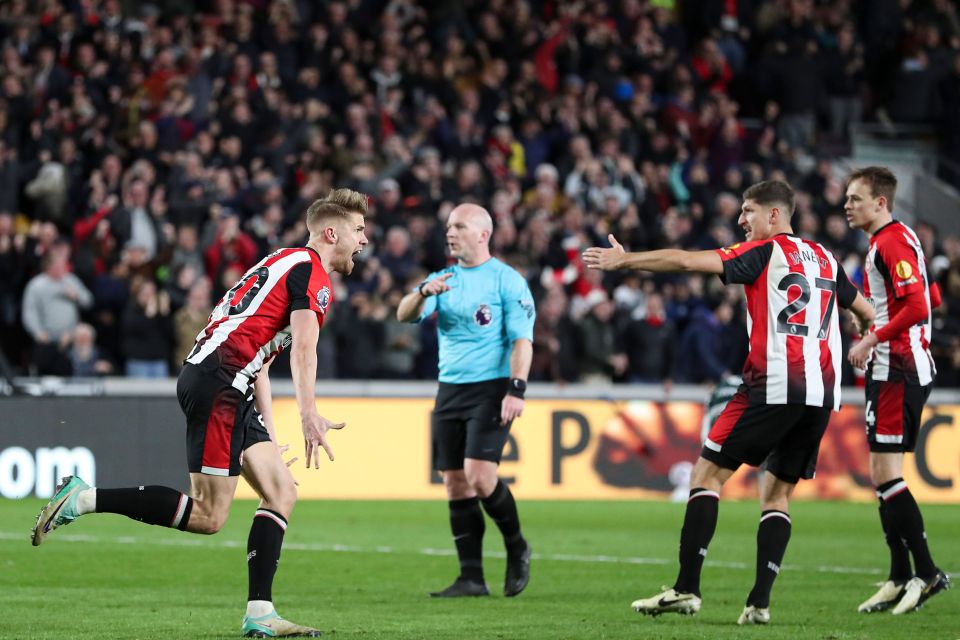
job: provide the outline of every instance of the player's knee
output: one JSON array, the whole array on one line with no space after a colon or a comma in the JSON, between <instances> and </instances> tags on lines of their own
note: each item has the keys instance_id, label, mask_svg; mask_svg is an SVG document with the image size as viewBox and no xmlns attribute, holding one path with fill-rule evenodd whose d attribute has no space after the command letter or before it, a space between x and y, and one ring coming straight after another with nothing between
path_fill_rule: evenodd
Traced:
<instances>
[{"instance_id":1,"label":"player's knee","mask_svg":"<svg viewBox=\"0 0 960 640\"><path fill-rule=\"evenodd\" d=\"M762 512L773 510L781 511L785 513L789 513L789 501L786 495L781 496L767 496L760 500L760 507Z\"/></svg>"},{"instance_id":2,"label":"player's knee","mask_svg":"<svg viewBox=\"0 0 960 640\"><path fill-rule=\"evenodd\" d=\"M471 490L482 497L486 497L490 495L496 487L497 481L497 477L495 473L494 474L479 472L477 473L468 473L466 478Z\"/></svg>"},{"instance_id":3,"label":"player's knee","mask_svg":"<svg viewBox=\"0 0 960 640\"><path fill-rule=\"evenodd\" d=\"M898 475L890 473L887 469L882 469L872 468L870 475L872 484L876 487L898 477Z\"/></svg>"},{"instance_id":4,"label":"player's knee","mask_svg":"<svg viewBox=\"0 0 960 640\"><path fill-rule=\"evenodd\" d=\"M472 497L473 491L466 475L463 471L459 470L453 471L445 471L443 474L443 483L447 493L448 499L455 500Z\"/></svg>"},{"instance_id":5,"label":"player's knee","mask_svg":"<svg viewBox=\"0 0 960 640\"><path fill-rule=\"evenodd\" d=\"M896 457L884 455L876 455L872 454L870 461L870 474L871 480L875 487L903 476L901 459Z\"/></svg>"},{"instance_id":6,"label":"player's knee","mask_svg":"<svg viewBox=\"0 0 960 640\"><path fill-rule=\"evenodd\" d=\"M719 491L723 485L730 472L707 460L701 457L696 462L691 472L690 484L691 488L701 488L714 491Z\"/></svg>"},{"instance_id":7,"label":"player's knee","mask_svg":"<svg viewBox=\"0 0 960 640\"><path fill-rule=\"evenodd\" d=\"M199 519L195 522L191 518L190 530L196 533L207 535L212 535L218 533L226 523L227 519L227 514L211 514Z\"/></svg>"}]
</instances>

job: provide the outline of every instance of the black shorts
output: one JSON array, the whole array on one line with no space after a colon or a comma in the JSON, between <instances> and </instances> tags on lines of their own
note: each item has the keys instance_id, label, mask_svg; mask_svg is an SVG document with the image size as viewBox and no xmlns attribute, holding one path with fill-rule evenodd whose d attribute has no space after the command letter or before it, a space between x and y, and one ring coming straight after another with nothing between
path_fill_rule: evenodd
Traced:
<instances>
[{"instance_id":1,"label":"black shorts","mask_svg":"<svg viewBox=\"0 0 960 640\"><path fill-rule=\"evenodd\" d=\"M499 463L509 434L510 424L501 425L501 405L508 388L508 378L500 378L476 383L454 384L441 382L431 420L432 460L434 470L450 470L463 469L465 457Z\"/></svg>"},{"instance_id":2,"label":"black shorts","mask_svg":"<svg viewBox=\"0 0 960 640\"><path fill-rule=\"evenodd\" d=\"M870 452L882 453L914 452L916 445L923 407L931 392L932 384L922 386L901 381L875 381L868 375L866 383L866 398L865 415L867 438Z\"/></svg>"},{"instance_id":3,"label":"black shorts","mask_svg":"<svg viewBox=\"0 0 960 640\"><path fill-rule=\"evenodd\" d=\"M241 470L240 459L241 452L259 442L270 441L270 437L254 404L252 390L246 394L233 387L227 373L216 367L186 363L178 377L177 392L178 400L187 420L187 446L188 468L190 472L221 476L238 476Z\"/></svg>"},{"instance_id":4,"label":"black shorts","mask_svg":"<svg viewBox=\"0 0 960 640\"><path fill-rule=\"evenodd\" d=\"M758 467L765 462L765 469L784 482L796 483L801 479L814 478L820 442L829 422L831 408L792 404L779 405L751 404L746 389L742 386L729 402L709 432L701 456L723 468L735 470L743 463Z\"/></svg>"}]
</instances>

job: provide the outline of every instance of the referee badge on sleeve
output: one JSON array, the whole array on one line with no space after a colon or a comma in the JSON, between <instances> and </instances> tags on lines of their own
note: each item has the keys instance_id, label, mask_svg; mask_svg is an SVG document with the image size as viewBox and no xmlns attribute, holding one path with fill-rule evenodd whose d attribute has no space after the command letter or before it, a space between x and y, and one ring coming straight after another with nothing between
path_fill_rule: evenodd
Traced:
<instances>
[{"instance_id":1,"label":"referee badge on sleeve","mask_svg":"<svg viewBox=\"0 0 960 640\"><path fill-rule=\"evenodd\" d=\"M523 308L526 313L528 319L532 318L534 314L534 306L532 300L522 299L518 301L519 305Z\"/></svg>"}]
</instances>

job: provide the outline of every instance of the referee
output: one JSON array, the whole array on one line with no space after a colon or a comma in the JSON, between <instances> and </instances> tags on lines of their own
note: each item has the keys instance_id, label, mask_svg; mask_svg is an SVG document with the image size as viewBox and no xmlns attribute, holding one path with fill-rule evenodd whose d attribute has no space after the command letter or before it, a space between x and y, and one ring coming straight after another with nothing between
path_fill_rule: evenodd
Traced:
<instances>
[{"instance_id":1,"label":"referee","mask_svg":"<svg viewBox=\"0 0 960 640\"><path fill-rule=\"evenodd\" d=\"M532 295L524 278L515 270L491 256L489 246L493 225L489 212L475 204L461 204L449 214L446 237L450 252L458 263L431 275L401 300L396 315L401 322L418 321L438 312L439 356L439 388L431 423L433 467L441 472L449 501L450 524L460 563L460 575L448 588L429 594L434 597L488 596L482 565L482 540L485 528L483 509L495 521L503 536L507 554L504 596L517 596L529 582L531 549L521 534L516 502L508 487L498 478L497 469L512 421L523 413L526 382L532 360L532 339L535 314Z\"/></svg>"}]
</instances>

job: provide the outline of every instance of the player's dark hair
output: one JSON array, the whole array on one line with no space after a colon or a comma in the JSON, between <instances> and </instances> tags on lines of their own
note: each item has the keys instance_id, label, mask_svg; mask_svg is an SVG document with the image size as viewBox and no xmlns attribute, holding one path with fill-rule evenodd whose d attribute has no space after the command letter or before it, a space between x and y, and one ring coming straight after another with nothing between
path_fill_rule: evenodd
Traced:
<instances>
[{"instance_id":1,"label":"player's dark hair","mask_svg":"<svg viewBox=\"0 0 960 640\"><path fill-rule=\"evenodd\" d=\"M793 189L785 182L777 180L770 180L757 183L747 188L742 194L743 200L752 200L761 206L781 205L789 218L793 215L795 208L795 194Z\"/></svg>"},{"instance_id":2,"label":"player's dark hair","mask_svg":"<svg viewBox=\"0 0 960 640\"><path fill-rule=\"evenodd\" d=\"M882 196L886 198L888 211L892 212L894 208L894 202L898 182L896 177L888 168L880 166L869 166L854 171L848 175L847 182L848 185L855 180L860 180L869 187L871 197L878 198Z\"/></svg>"}]
</instances>

